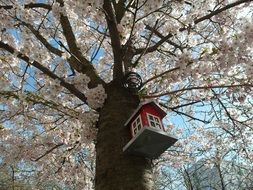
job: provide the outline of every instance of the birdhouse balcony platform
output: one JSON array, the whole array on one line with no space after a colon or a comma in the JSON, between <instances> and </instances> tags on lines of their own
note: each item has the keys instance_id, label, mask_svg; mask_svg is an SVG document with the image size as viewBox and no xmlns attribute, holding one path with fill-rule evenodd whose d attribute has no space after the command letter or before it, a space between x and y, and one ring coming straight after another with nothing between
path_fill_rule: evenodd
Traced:
<instances>
[{"instance_id":1,"label":"birdhouse balcony platform","mask_svg":"<svg viewBox=\"0 0 253 190\"><path fill-rule=\"evenodd\" d=\"M123 151L125 153L139 156L143 156L150 159L154 159L157 158L165 151L177 141L178 140L174 137L161 130L154 128L148 127L144 127L124 146Z\"/></svg>"}]
</instances>

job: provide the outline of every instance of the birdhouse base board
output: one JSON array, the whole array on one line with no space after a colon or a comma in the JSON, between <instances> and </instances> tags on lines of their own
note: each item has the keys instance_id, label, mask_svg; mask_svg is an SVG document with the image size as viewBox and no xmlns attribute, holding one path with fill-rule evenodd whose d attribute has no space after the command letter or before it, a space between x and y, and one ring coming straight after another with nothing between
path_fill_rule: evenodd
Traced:
<instances>
[{"instance_id":1,"label":"birdhouse base board","mask_svg":"<svg viewBox=\"0 0 253 190\"><path fill-rule=\"evenodd\" d=\"M165 132L157 129L148 127L143 127L138 133L138 134L127 143L123 149L123 152L129 154L141 156L152 159L158 158L161 154L165 151L177 141L176 137L171 136Z\"/></svg>"}]
</instances>

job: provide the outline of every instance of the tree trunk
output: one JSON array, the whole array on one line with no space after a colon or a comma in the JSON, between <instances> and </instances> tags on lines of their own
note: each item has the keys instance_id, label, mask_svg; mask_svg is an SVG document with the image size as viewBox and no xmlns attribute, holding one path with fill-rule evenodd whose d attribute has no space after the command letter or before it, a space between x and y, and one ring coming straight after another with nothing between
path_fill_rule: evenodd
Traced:
<instances>
[{"instance_id":1,"label":"tree trunk","mask_svg":"<svg viewBox=\"0 0 253 190\"><path fill-rule=\"evenodd\" d=\"M138 105L139 101L138 97L131 95L126 89L122 88L120 84L113 82L108 85L106 89L107 95L108 96L104 106L101 110L98 125L98 132L96 148L96 171L95 190L149 190L153 189L153 180L152 169L150 160L140 157L123 154L122 149L130 139L130 131L128 127L124 127L124 124L136 108Z\"/></svg>"}]
</instances>

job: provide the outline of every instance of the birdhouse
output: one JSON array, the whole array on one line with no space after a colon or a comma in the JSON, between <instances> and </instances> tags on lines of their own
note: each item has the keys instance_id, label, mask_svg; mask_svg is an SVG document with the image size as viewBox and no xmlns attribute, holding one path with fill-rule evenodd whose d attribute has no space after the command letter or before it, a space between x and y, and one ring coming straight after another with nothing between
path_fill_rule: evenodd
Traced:
<instances>
[{"instance_id":1,"label":"birdhouse","mask_svg":"<svg viewBox=\"0 0 253 190\"><path fill-rule=\"evenodd\" d=\"M138 107L126 122L124 126L129 127L132 139L123 147L123 152L136 155L143 156L147 158L156 158L160 156L160 155L177 141L177 139L165 132L162 120L166 115L166 112L161 109L159 105L157 105L154 101L145 102L141 103Z\"/></svg>"}]
</instances>

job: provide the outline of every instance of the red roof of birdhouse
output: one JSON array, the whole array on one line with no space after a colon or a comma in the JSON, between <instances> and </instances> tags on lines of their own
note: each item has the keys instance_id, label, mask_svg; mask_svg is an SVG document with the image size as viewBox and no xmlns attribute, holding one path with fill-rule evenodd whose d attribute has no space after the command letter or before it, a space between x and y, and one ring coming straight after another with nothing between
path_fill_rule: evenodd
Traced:
<instances>
[{"instance_id":1,"label":"red roof of birdhouse","mask_svg":"<svg viewBox=\"0 0 253 190\"><path fill-rule=\"evenodd\" d=\"M168 114L156 103L154 102L156 101L150 100L152 101L147 101L140 103L138 107L137 108L130 117L125 123L124 126L127 126L133 117L138 113L140 109L146 105L150 104L151 105L155 108L153 109L156 109L157 112L160 113L161 117L163 118Z\"/></svg>"}]
</instances>

